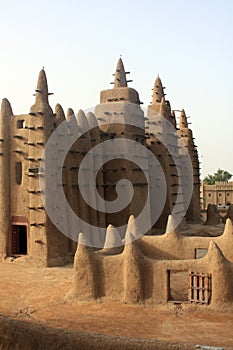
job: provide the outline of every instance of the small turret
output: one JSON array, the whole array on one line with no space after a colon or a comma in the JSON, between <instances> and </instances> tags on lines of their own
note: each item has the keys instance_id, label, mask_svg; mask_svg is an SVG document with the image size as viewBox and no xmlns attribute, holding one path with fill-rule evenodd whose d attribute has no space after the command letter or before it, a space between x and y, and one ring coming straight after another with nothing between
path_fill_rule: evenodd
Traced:
<instances>
[{"instance_id":1,"label":"small turret","mask_svg":"<svg viewBox=\"0 0 233 350\"><path fill-rule=\"evenodd\" d=\"M38 78L36 91L35 95L36 97L35 104L31 107L30 112L35 113L53 115L52 109L49 105L48 97L50 94L48 91L48 87L46 75L44 69L42 69L39 74Z\"/></svg>"},{"instance_id":2,"label":"small turret","mask_svg":"<svg viewBox=\"0 0 233 350\"><path fill-rule=\"evenodd\" d=\"M60 104L56 104L55 109L56 118L55 118L57 126L62 123L65 119L65 116L64 111L61 105Z\"/></svg>"},{"instance_id":3,"label":"small turret","mask_svg":"<svg viewBox=\"0 0 233 350\"><path fill-rule=\"evenodd\" d=\"M159 76L160 75L158 75L155 81L154 86L152 100L152 104L155 104L159 102L159 104L164 96L165 96L164 91L164 86L163 88L161 80Z\"/></svg>"},{"instance_id":4,"label":"small turret","mask_svg":"<svg viewBox=\"0 0 233 350\"><path fill-rule=\"evenodd\" d=\"M155 81L153 91L152 98L152 102L148 107L153 116L153 112L151 112L151 110L162 115L164 117L170 122L172 122L171 117L171 108L170 103L169 101L165 99L165 95L164 91L165 87L163 87L160 77L158 75Z\"/></svg>"},{"instance_id":5,"label":"small turret","mask_svg":"<svg viewBox=\"0 0 233 350\"><path fill-rule=\"evenodd\" d=\"M88 123L86 117L86 116L83 110L80 109L78 112L77 117L77 122L79 126L82 130L82 132L86 132L84 131L88 130Z\"/></svg>"},{"instance_id":6,"label":"small turret","mask_svg":"<svg viewBox=\"0 0 233 350\"><path fill-rule=\"evenodd\" d=\"M66 118L68 121L72 118L72 115L73 117L75 113L74 113L73 109L69 108L68 107Z\"/></svg>"},{"instance_id":7,"label":"small turret","mask_svg":"<svg viewBox=\"0 0 233 350\"><path fill-rule=\"evenodd\" d=\"M182 109L180 115L179 124L179 128L181 129L188 128L188 124L186 114L184 110L185 109Z\"/></svg>"},{"instance_id":8,"label":"small turret","mask_svg":"<svg viewBox=\"0 0 233 350\"><path fill-rule=\"evenodd\" d=\"M13 113L12 108L10 102L9 103L8 99L4 98L2 101L1 108L1 114L4 118L5 116L8 117L13 115Z\"/></svg>"},{"instance_id":9,"label":"small turret","mask_svg":"<svg viewBox=\"0 0 233 350\"><path fill-rule=\"evenodd\" d=\"M114 84L114 88L125 87L127 87L127 84L126 75L122 59L120 57L117 63L116 71L114 77L115 75Z\"/></svg>"},{"instance_id":10,"label":"small turret","mask_svg":"<svg viewBox=\"0 0 233 350\"><path fill-rule=\"evenodd\" d=\"M46 75L44 69L42 69L39 74L37 85L36 94L36 103L39 102L49 103L48 102L48 87Z\"/></svg>"},{"instance_id":11,"label":"small turret","mask_svg":"<svg viewBox=\"0 0 233 350\"><path fill-rule=\"evenodd\" d=\"M126 76L129 72L125 72L124 66L121 58L120 57L117 63L117 64L115 73L113 74L114 78L114 82L110 83L114 85L112 89L105 90L101 91L100 98L100 103L115 103L117 102L122 103L126 102L133 103L139 105L141 104L138 93L135 89L128 87L127 84L128 82L132 82L132 80L128 80L127 81ZM98 115L99 111L97 114L95 109L95 114Z\"/></svg>"}]
</instances>

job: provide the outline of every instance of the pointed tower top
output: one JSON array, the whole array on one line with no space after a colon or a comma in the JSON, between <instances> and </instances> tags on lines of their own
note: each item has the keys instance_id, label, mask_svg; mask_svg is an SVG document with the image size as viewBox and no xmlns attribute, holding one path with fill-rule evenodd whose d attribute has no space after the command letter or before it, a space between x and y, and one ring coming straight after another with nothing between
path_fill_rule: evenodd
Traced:
<instances>
[{"instance_id":1,"label":"pointed tower top","mask_svg":"<svg viewBox=\"0 0 233 350\"><path fill-rule=\"evenodd\" d=\"M5 98L2 100L1 107L1 115L4 116L9 116L13 115L13 113L11 105L9 101L7 101L9 100Z\"/></svg>"},{"instance_id":2,"label":"pointed tower top","mask_svg":"<svg viewBox=\"0 0 233 350\"><path fill-rule=\"evenodd\" d=\"M58 125L65 120L65 116L64 111L61 105L60 104L56 104L55 109L56 119L56 123L57 121Z\"/></svg>"},{"instance_id":3,"label":"pointed tower top","mask_svg":"<svg viewBox=\"0 0 233 350\"><path fill-rule=\"evenodd\" d=\"M48 116L53 114L53 112L50 106L49 107L48 95L49 95L48 91L48 87L46 75L44 69L42 69L39 74L37 84L36 92L35 96L36 96L35 104L32 106L31 107L30 112L38 113L36 112L39 112L37 111L42 112Z\"/></svg>"},{"instance_id":4,"label":"pointed tower top","mask_svg":"<svg viewBox=\"0 0 233 350\"><path fill-rule=\"evenodd\" d=\"M42 101L48 103L48 87L46 75L44 69L44 67L40 72L38 77L36 93L36 101Z\"/></svg>"},{"instance_id":5,"label":"pointed tower top","mask_svg":"<svg viewBox=\"0 0 233 350\"><path fill-rule=\"evenodd\" d=\"M77 122L78 124L81 128L83 132L86 130L88 130L88 124L86 116L83 110L81 109L80 109L77 114Z\"/></svg>"},{"instance_id":6,"label":"pointed tower top","mask_svg":"<svg viewBox=\"0 0 233 350\"><path fill-rule=\"evenodd\" d=\"M72 118L73 115L74 117L74 113L73 109L69 108L68 107L66 118L68 121Z\"/></svg>"},{"instance_id":7,"label":"pointed tower top","mask_svg":"<svg viewBox=\"0 0 233 350\"><path fill-rule=\"evenodd\" d=\"M162 98L165 96L164 92L164 88L160 79L159 74L156 79L154 84L152 100L152 104L157 104L155 103L161 102Z\"/></svg>"},{"instance_id":8,"label":"pointed tower top","mask_svg":"<svg viewBox=\"0 0 233 350\"><path fill-rule=\"evenodd\" d=\"M132 80L128 80L127 81L126 76L129 72L125 72L124 66L123 63L122 58L119 58L117 64L115 73L113 74L114 78L114 82L111 82L111 84L115 84L113 88L101 91L100 98L100 104L107 103L123 103L127 102L132 103L139 105L141 104L138 93L135 89L128 87L127 84L128 82L132 82ZM96 108L95 110L95 114L98 115L97 110Z\"/></svg>"},{"instance_id":9,"label":"pointed tower top","mask_svg":"<svg viewBox=\"0 0 233 350\"><path fill-rule=\"evenodd\" d=\"M180 129L187 128L188 128L188 124L186 114L183 108L181 111L179 123L179 127Z\"/></svg>"},{"instance_id":10,"label":"pointed tower top","mask_svg":"<svg viewBox=\"0 0 233 350\"><path fill-rule=\"evenodd\" d=\"M117 63L115 75L114 84L114 88L123 87L127 87L127 84L126 75L122 59L120 57Z\"/></svg>"}]
</instances>

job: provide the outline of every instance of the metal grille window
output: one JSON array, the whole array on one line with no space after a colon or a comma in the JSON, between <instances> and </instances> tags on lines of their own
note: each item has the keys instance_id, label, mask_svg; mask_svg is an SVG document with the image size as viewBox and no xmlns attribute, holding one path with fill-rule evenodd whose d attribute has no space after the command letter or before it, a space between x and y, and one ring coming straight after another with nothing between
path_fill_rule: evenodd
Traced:
<instances>
[{"instance_id":1,"label":"metal grille window","mask_svg":"<svg viewBox=\"0 0 233 350\"><path fill-rule=\"evenodd\" d=\"M209 304L211 296L211 275L209 274L200 273L196 272L189 272L189 293L188 297L189 301L194 303Z\"/></svg>"}]
</instances>

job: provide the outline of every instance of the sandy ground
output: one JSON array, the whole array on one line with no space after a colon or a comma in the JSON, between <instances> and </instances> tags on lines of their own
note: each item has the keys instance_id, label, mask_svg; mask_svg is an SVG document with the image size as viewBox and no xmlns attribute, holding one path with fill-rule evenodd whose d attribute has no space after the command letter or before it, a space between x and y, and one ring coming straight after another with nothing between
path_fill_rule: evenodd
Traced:
<instances>
[{"instance_id":1,"label":"sandy ground","mask_svg":"<svg viewBox=\"0 0 233 350\"><path fill-rule=\"evenodd\" d=\"M45 325L53 329L58 328L77 332L88 332L123 337L142 339L151 341L147 345L154 339L174 343L180 343L177 349L183 349L182 343L186 343L184 349L193 349L196 344L212 345L233 348L233 314L227 311L215 313L203 306L204 312L201 313L194 307L169 304L167 308L156 307L147 305L128 305L108 301L86 302L68 301L64 297L71 288L72 282L72 266L53 268L39 268L24 266L14 263L0 263L0 270L1 285L0 294L0 315L5 315L15 322L14 327L16 327L18 321L26 321L35 327ZM60 349L54 340L52 349ZM122 339L123 344L127 344L128 340ZM170 348L163 345L161 349ZM41 332L38 327L36 333ZM39 349L39 347L32 347L32 349ZM84 345L79 349L85 349ZM121 345L121 349L127 348ZM106 345L102 348L107 349ZM161 347L152 347L156 349Z\"/></svg>"},{"instance_id":2,"label":"sandy ground","mask_svg":"<svg viewBox=\"0 0 233 350\"><path fill-rule=\"evenodd\" d=\"M73 273L72 265L56 268L40 268L22 265L17 261L9 261L5 263L0 263L0 350L63 349L122 349L194 349L196 344L224 347L224 349L233 349L233 313L228 310L214 312L207 306L202 307L202 312L195 305L179 304L169 304L165 307L146 305L129 305L105 300L79 302L65 298L66 294L71 290ZM222 233L223 225L213 228L200 225L191 225L185 229L185 235L209 235L216 236Z\"/></svg>"}]
</instances>

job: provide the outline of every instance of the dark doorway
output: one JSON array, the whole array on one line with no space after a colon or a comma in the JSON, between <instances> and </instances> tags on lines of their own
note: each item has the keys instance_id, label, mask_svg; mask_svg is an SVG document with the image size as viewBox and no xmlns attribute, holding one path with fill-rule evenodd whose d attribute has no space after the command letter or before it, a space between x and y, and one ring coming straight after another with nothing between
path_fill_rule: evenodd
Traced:
<instances>
[{"instance_id":1,"label":"dark doorway","mask_svg":"<svg viewBox=\"0 0 233 350\"><path fill-rule=\"evenodd\" d=\"M168 270L168 278L169 298L168 296L169 301L178 301L183 302L188 301L188 271Z\"/></svg>"},{"instance_id":2,"label":"dark doorway","mask_svg":"<svg viewBox=\"0 0 233 350\"><path fill-rule=\"evenodd\" d=\"M27 227L24 225L12 225L12 254L27 254Z\"/></svg>"}]
</instances>

